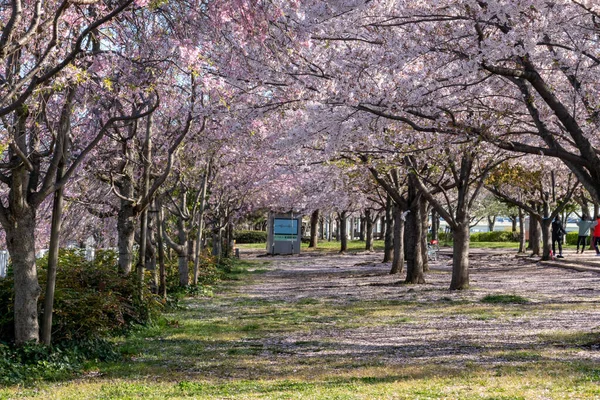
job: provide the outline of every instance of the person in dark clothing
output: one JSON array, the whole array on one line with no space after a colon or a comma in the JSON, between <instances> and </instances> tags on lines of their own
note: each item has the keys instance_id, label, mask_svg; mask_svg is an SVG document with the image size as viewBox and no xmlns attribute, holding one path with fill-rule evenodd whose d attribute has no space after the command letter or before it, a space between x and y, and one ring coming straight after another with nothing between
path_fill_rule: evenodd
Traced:
<instances>
[{"instance_id":1,"label":"person in dark clothing","mask_svg":"<svg viewBox=\"0 0 600 400\"><path fill-rule=\"evenodd\" d=\"M552 223L552 251L554 255L558 258L564 258L562 254L562 245L563 237L566 233L561 222L560 217L556 216ZM558 246L559 252L556 256L556 244L558 241Z\"/></svg>"}]
</instances>

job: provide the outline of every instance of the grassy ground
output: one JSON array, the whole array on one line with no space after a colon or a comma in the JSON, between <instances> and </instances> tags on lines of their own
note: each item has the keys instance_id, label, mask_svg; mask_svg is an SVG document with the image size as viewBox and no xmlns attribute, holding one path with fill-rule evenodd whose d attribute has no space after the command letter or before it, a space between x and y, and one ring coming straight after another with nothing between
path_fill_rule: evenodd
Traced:
<instances>
[{"instance_id":1,"label":"grassy ground","mask_svg":"<svg viewBox=\"0 0 600 400\"><path fill-rule=\"evenodd\" d=\"M343 352L339 338L317 340L285 340L328 328L340 333L364 329L384 329L391 326L406 326L415 330L433 320L442 318L466 318L473 321L500 320L509 323L517 318L521 320L550 308L568 311L583 305L531 303L524 297L498 296L475 302L455 301L446 298L426 304L411 300L371 300L342 302L321 298L307 298L275 301L244 291L245 285L261 278L263 271L278 267L262 261L241 264L230 276L233 280L217 290L212 298L187 299L182 308L169 313L157 326L139 331L129 338L119 340L128 361L105 364L89 364L87 375L73 381L53 383L41 382L29 387L0 388L0 399L282 399L591 399L600 397L600 365L589 361L564 362L562 355L575 354L584 346L597 345L597 336L588 333L543 335L538 338L539 343L531 348L480 348L481 356L500 361L488 364L458 361L454 363L435 359L409 364L385 361L396 351L392 347L388 358Z\"/></svg>"}]
</instances>

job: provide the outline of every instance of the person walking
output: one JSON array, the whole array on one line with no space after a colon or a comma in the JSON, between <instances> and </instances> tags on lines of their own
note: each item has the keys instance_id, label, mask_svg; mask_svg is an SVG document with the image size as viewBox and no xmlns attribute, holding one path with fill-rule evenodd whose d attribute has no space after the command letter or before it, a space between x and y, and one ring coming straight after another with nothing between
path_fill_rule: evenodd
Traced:
<instances>
[{"instance_id":1,"label":"person walking","mask_svg":"<svg viewBox=\"0 0 600 400\"><path fill-rule=\"evenodd\" d=\"M562 254L562 247L563 235L566 234L559 216L556 216L552 223L552 251L554 255L558 258L564 258ZM559 252L556 256L556 243L558 243Z\"/></svg>"},{"instance_id":2,"label":"person walking","mask_svg":"<svg viewBox=\"0 0 600 400\"><path fill-rule=\"evenodd\" d=\"M579 227L576 253L579 254L579 249L580 243L582 247L581 252L583 255L586 245L587 237L591 228L597 227L598 222L592 219L588 219L587 215L583 214L581 218L577 223L578 227Z\"/></svg>"},{"instance_id":3,"label":"person walking","mask_svg":"<svg viewBox=\"0 0 600 400\"><path fill-rule=\"evenodd\" d=\"M596 218L596 225L594 229L594 247L596 251L596 256L600 256L600 216L599 214Z\"/></svg>"}]
</instances>

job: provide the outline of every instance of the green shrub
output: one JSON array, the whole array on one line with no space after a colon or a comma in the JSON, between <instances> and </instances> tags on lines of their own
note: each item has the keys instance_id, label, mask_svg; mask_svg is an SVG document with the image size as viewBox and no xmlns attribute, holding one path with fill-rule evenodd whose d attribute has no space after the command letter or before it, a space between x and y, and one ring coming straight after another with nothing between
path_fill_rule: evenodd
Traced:
<instances>
[{"instance_id":1,"label":"green shrub","mask_svg":"<svg viewBox=\"0 0 600 400\"><path fill-rule=\"evenodd\" d=\"M59 256L53 314L52 338L54 343L76 340L86 340L126 331L136 324L145 324L157 317L162 307L160 299L151 293L146 284L143 290L143 302L138 299L136 277L134 273L126 277L117 272L117 264L116 253L111 251L99 252L94 262L86 261L82 252L78 250L60 250ZM14 292L12 275L0 281L0 341L11 342L14 338L13 304L12 297ZM39 302L39 317L43 315L47 269L47 257L38 260L38 270L39 280L42 291Z\"/></svg>"},{"instance_id":2,"label":"green shrub","mask_svg":"<svg viewBox=\"0 0 600 400\"><path fill-rule=\"evenodd\" d=\"M471 234L471 241L476 242L517 242L519 237L519 233L510 231L492 231L490 232L479 232Z\"/></svg>"},{"instance_id":3,"label":"green shrub","mask_svg":"<svg viewBox=\"0 0 600 400\"><path fill-rule=\"evenodd\" d=\"M171 260L167 259L166 265L167 273L167 293L170 305L177 307L179 301L183 298L189 296L194 297L212 295L212 290L211 286L220 281L223 277L223 271L218 267L216 257L212 256L209 251L205 251L199 255L198 274L198 281L197 285L190 284L187 288L179 287L179 274L176 256ZM194 264L190 261L188 265L190 276L190 282L193 282Z\"/></svg>"},{"instance_id":4,"label":"green shrub","mask_svg":"<svg viewBox=\"0 0 600 400\"><path fill-rule=\"evenodd\" d=\"M260 243L266 243L267 239L267 231L247 231L238 231L234 232L234 237L237 243L241 244Z\"/></svg>"},{"instance_id":5,"label":"green shrub","mask_svg":"<svg viewBox=\"0 0 600 400\"><path fill-rule=\"evenodd\" d=\"M40 379L52 380L69 378L84 368L84 362L92 360L97 361L118 361L121 357L120 353L116 351L112 344L102 339L92 339L77 341L67 342L51 347L33 343L28 343L22 346L16 347L0 343L0 386L34 381Z\"/></svg>"},{"instance_id":6,"label":"green shrub","mask_svg":"<svg viewBox=\"0 0 600 400\"><path fill-rule=\"evenodd\" d=\"M577 243L578 236L578 232L568 232L566 236L566 244L572 245L576 245ZM589 243L589 236L585 244Z\"/></svg>"}]
</instances>

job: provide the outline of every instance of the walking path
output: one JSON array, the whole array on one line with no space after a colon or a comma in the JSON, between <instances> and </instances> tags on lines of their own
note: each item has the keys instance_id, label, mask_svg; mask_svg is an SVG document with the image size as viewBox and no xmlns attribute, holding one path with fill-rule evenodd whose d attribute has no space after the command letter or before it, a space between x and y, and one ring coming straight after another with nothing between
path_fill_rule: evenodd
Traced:
<instances>
[{"instance_id":1,"label":"walking path","mask_svg":"<svg viewBox=\"0 0 600 400\"><path fill-rule=\"evenodd\" d=\"M437 364L462 365L466 362L486 364L507 362L503 357L505 351L523 350L544 352L544 357L562 361L587 360L600 361L600 354L594 349L578 348L572 351L547 346L553 338L595 331L600 327L600 274L593 272L600 267L593 257L566 254L562 261L540 263L500 250L495 251L474 249L471 256L470 291L448 291L451 277L451 258L443 255L439 262L432 262L426 285L402 285L403 276L388 275L390 265L379 264L380 254L371 254L324 256L310 254L297 257L272 257L274 269L261 277L253 284L241 287L241 294L268 301L280 301L290 303L311 301L331 306L365 302L396 302L397 308L386 309L387 317L377 316L377 305L373 303L374 311L366 314L373 320L351 329L336 327L336 321L331 321L309 331L269 339L270 346L284 347L298 357L349 356L354 358L378 360L394 364L433 362ZM487 295L513 295L527 299L527 304L484 304L480 301ZM582 272L557 267L572 267L574 258L586 262L587 270ZM308 341L318 347L328 343L317 354L311 346L297 345Z\"/></svg>"}]
</instances>

